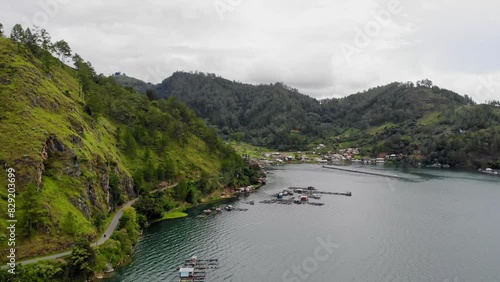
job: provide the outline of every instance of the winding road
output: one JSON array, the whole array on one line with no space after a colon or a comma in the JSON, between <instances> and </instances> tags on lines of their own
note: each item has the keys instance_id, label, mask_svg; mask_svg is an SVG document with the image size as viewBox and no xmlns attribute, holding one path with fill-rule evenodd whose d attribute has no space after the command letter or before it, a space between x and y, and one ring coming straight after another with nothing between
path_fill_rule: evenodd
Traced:
<instances>
[{"instance_id":1,"label":"winding road","mask_svg":"<svg viewBox=\"0 0 500 282\"><path fill-rule=\"evenodd\" d=\"M123 214L124 209L132 206L139 198L137 198L128 202L121 206L121 207L115 215L104 233L97 241L91 244L92 248L101 245L108 240L116 229L119 223L119 221ZM26 260L15 263L17 264L21 264L23 265L35 263L40 261L59 258L70 255L72 251L68 249L68 251L63 252L45 256ZM150 193L161 191L175 187L177 184L176 182L175 184L154 190L149 192ZM3 269L7 269L9 265L5 265L0 268Z\"/></svg>"},{"instance_id":2,"label":"winding road","mask_svg":"<svg viewBox=\"0 0 500 282\"><path fill-rule=\"evenodd\" d=\"M132 206L138 199L138 198L130 201L124 204L115 215L101 238L95 242L90 245L94 247L101 245L109 239L117 227L120 219L123 214L124 209ZM63 252L54 254L46 256L30 259L18 262L15 263L24 265L35 263L44 260L55 259L70 255L72 251L70 250ZM5 265L0 268L5 270L9 266Z\"/></svg>"}]
</instances>

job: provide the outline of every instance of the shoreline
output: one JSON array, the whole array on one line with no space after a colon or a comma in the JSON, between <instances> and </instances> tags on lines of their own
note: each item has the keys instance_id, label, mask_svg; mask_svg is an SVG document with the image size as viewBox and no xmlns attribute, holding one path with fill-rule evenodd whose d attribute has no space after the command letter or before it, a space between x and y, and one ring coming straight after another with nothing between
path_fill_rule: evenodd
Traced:
<instances>
[{"instance_id":1,"label":"shoreline","mask_svg":"<svg viewBox=\"0 0 500 282\"><path fill-rule=\"evenodd\" d=\"M135 250L137 243L142 236L144 231L152 225L161 222L189 217L191 216L188 212L188 210L205 206L212 205L225 201L238 200L241 192L236 190L240 188L234 188L235 191L227 194L226 189L228 188L224 188L224 190L217 192L221 193L225 193L227 195L213 198L209 197L202 199L202 201L205 200L206 201L195 205L183 205L165 213L163 217L159 219L153 221L145 228L141 229L141 233L135 243L134 248L132 255L115 267L114 271L109 273L94 273L94 275L90 281L99 281L105 279L109 279L116 275L118 269L125 267L131 263L132 263ZM259 184L252 185L254 188L249 193L255 192L266 184ZM169 214L174 214L179 215L171 218L165 216Z\"/></svg>"}]
</instances>

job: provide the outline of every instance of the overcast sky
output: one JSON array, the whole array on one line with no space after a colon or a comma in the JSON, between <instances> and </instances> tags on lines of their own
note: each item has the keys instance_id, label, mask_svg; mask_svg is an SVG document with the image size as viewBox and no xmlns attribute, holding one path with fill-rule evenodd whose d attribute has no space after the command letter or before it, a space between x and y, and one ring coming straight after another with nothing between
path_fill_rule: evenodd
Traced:
<instances>
[{"instance_id":1,"label":"overcast sky","mask_svg":"<svg viewBox=\"0 0 500 282\"><path fill-rule=\"evenodd\" d=\"M296 88L301 92L317 98L341 97L395 81L414 81L428 77L438 86L471 96L477 101L500 100L500 18L498 14L500 2L489 0L462 1L440 0L427 1L391 0L268 0L140 0L88 0L84 1L56 0L18 0L3 4L0 13L0 22L4 24L7 35L14 23L21 23L25 26L35 24L47 29L54 40L65 39L73 50L92 63L98 73L110 74L117 71L151 82L159 82L178 70L211 72L232 80L256 84L282 82Z\"/></svg>"}]
</instances>

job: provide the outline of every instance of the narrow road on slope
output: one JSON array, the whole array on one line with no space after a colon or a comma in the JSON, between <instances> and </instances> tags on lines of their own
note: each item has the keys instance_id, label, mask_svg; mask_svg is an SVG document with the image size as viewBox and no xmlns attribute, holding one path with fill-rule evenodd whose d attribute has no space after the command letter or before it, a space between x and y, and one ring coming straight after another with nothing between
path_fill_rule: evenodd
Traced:
<instances>
[{"instance_id":1,"label":"narrow road on slope","mask_svg":"<svg viewBox=\"0 0 500 282\"><path fill-rule=\"evenodd\" d=\"M116 229L119 223L119 221L123 214L124 209L132 206L138 199L138 197L124 204L115 215L101 238L95 242L90 245L94 247L101 245L108 240ZM46 256L30 259L18 262L15 263L24 265L35 263L44 260L55 259L66 256L71 254L71 250L63 252L54 254ZM152 193L175 187L178 183L162 188L151 191L148 193ZM9 266L5 265L0 268L3 269L7 269Z\"/></svg>"}]
</instances>

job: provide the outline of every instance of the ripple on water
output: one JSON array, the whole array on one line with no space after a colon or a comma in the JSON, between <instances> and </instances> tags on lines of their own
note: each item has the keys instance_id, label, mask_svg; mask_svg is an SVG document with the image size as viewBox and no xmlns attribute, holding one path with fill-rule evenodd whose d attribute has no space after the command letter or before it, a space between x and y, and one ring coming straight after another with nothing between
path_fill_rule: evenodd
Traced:
<instances>
[{"instance_id":1,"label":"ripple on water","mask_svg":"<svg viewBox=\"0 0 500 282\"><path fill-rule=\"evenodd\" d=\"M497 264L500 259L500 226L498 222L500 190L498 182L482 181L482 175L459 172L460 181L455 181L452 172L427 171L393 171L379 167L389 173L408 176L412 181L387 182L384 178L339 172L306 165L281 168L269 176L268 185L244 201L254 200L256 204L252 206L237 202L236 207L249 208L248 212L224 212L220 215L203 219L188 218L158 223L149 228L139 242L133 263L120 271L112 281L176 281L176 268L185 259L193 255L203 258L219 258L220 268L209 273L207 282L229 281L234 282L267 282L282 281L282 275L296 265L301 265L309 257L313 257L318 238L329 239L340 245L325 262L318 262L318 269L310 274L308 281L443 281L452 281L455 277L462 281L499 281L500 271ZM320 201L326 203L323 207L304 206L268 205L257 203L290 186L306 186L310 185L329 191L353 191L353 197L323 196Z\"/></svg>"}]
</instances>

